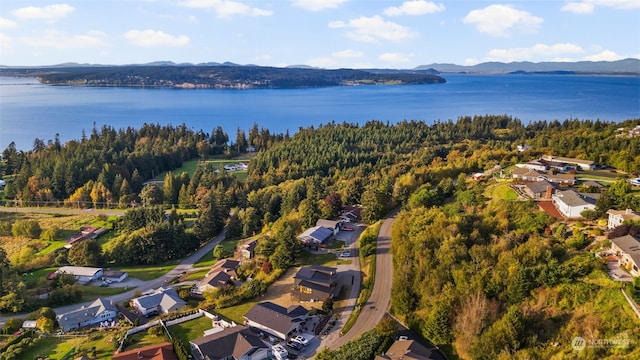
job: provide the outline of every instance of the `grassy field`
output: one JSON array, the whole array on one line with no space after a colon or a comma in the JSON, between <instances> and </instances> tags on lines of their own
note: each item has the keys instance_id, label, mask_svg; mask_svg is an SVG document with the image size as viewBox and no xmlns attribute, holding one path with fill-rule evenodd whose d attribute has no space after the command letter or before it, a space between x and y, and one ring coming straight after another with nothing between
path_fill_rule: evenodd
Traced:
<instances>
[{"instance_id":1,"label":"grassy field","mask_svg":"<svg viewBox=\"0 0 640 360\"><path fill-rule=\"evenodd\" d=\"M233 321L241 325L244 322L243 317L258 301L249 301L251 302L246 302L238 305L225 308L221 309L216 309L215 313L219 315L224 319L228 321Z\"/></svg>"},{"instance_id":2,"label":"grassy field","mask_svg":"<svg viewBox=\"0 0 640 360\"><path fill-rule=\"evenodd\" d=\"M213 255L213 251L212 251L205 254L193 267L209 267L214 265L218 260ZM237 245L240 241L246 241L244 240L223 240L220 244L225 249L225 253L231 257L234 253L235 249Z\"/></svg>"},{"instance_id":3,"label":"grassy field","mask_svg":"<svg viewBox=\"0 0 640 360\"><path fill-rule=\"evenodd\" d=\"M510 183L508 182L502 182L494 184L487 186L485 192L485 196L491 198L495 199L499 199L512 200L518 197L517 193L509 187Z\"/></svg>"},{"instance_id":4,"label":"grassy field","mask_svg":"<svg viewBox=\"0 0 640 360\"><path fill-rule=\"evenodd\" d=\"M185 344L188 344L188 341L202 337L204 331L212 328L212 320L202 315L202 317L182 323L170 326L168 329L172 337L179 339Z\"/></svg>"},{"instance_id":5,"label":"grassy field","mask_svg":"<svg viewBox=\"0 0 640 360\"><path fill-rule=\"evenodd\" d=\"M204 278L210 269L208 268L207 268L195 271L189 273L185 276L180 279L180 281L196 281Z\"/></svg>"},{"instance_id":6,"label":"grassy field","mask_svg":"<svg viewBox=\"0 0 640 360\"><path fill-rule=\"evenodd\" d=\"M166 341L169 342L170 340L167 335L159 336L151 334L147 331L144 331L130 336L127 339L129 345L124 348L123 351L128 351L150 345L159 344Z\"/></svg>"},{"instance_id":7,"label":"grassy field","mask_svg":"<svg viewBox=\"0 0 640 360\"><path fill-rule=\"evenodd\" d=\"M59 337L41 338L35 344L22 354L22 359L35 359L39 356L45 356L50 360L59 360L74 347L76 356L71 357L72 359L78 357L84 350L91 359L98 360L107 360L112 358L115 347L113 338L115 331L98 331L87 336L77 337ZM92 351L95 346L95 357L93 356Z\"/></svg>"},{"instance_id":8,"label":"grassy field","mask_svg":"<svg viewBox=\"0 0 640 360\"><path fill-rule=\"evenodd\" d=\"M174 268L178 263L178 261L172 261L163 265L155 266L145 266L131 267L119 268L118 270L122 271L127 272L129 276L134 278L146 281L155 279L165 274Z\"/></svg>"},{"instance_id":9,"label":"grassy field","mask_svg":"<svg viewBox=\"0 0 640 360\"><path fill-rule=\"evenodd\" d=\"M223 171L223 167L226 165L231 165L236 164L241 161L246 163L250 158L245 156L237 159L225 159L205 160L205 165L212 166ZM179 174L185 172L191 177L192 177L200 163L200 159L193 159L183 163L182 167L176 169L171 171L174 174ZM235 176L241 181L245 181L247 177L247 171L235 171L231 173ZM154 178L155 181L163 181L165 177L167 172L163 172Z\"/></svg>"},{"instance_id":10,"label":"grassy field","mask_svg":"<svg viewBox=\"0 0 640 360\"><path fill-rule=\"evenodd\" d=\"M81 289L83 297L83 301L87 301L96 299L98 297L109 296L122 293L131 290L123 287L110 287L88 286L83 286L79 289Z\"/></svg>"}]
</instances>

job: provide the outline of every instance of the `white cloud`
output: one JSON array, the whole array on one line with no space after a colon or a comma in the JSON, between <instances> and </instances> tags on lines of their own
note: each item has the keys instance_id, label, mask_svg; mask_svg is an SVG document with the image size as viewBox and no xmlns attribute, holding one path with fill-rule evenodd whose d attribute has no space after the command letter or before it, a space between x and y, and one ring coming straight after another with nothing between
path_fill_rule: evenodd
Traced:
<instances>
[{"instance_id":1,"label":"white cloud","mask_svg":"<svg viewBox=\"0 0 640 360\"><path fill-rule=\"evenodd\" d=\"M616 9L626 10L631 9L636 9L640 8L640 1L636 0L585 0L577 2L570 2L564 5L561 9L563 11L572 12L578 14L592 14L596 6L609 7Z\"/></svg>"},{"instance_id":2,"label":"white cloud","mask_svg":"<svg viewBox=\"0 0 640 360\"><path fill-rule=\"evenodd\" d=\"M6 18L0 17L0 29L6 28L5 29L9 28L13 28L17 26L16 22Z\"/></svg>"},{"instance_id":3,"label":"white cloud","mask_svg":"<svg viewBox=\"0 0 640 360\"><path fill-rule=\"evenodd\" d=\"M445 6L442 4L437 4L433 2L429 2L424 0L412 0L410 1L405 1L401 6L397 7L389 7L384 10L384 14L388 16L409 15L421 15L445 11Z\"/></svg>"},{"instance_id":4,"label":"white cloud","mask_svg":"<svg viewBox=\"0 0 640 360\"><path fill-rule=\"evenodd\" d=\"M364 56L362 52L349 49L345 50L332 53L333 58L347 59L360 58Z\"/></svg>"},{"instance_id":5,"label":"white cloud","mask_svg":"<svg viewBox=\"0 0 640 360\"><path fill-rule=\"evenodd\" d=\"M361 17L350 20L346 23L342 21L336 21L329 23L329 28L344 28L351 29L345 33L350 38L357 41L366 42L374 42L378 40L395 41L403 40L414 36L410 29L406 27L393 22L386 21L381 17L376 15L372 17Z\"/></svg>"},{"instance_id":6,"label":"white cloud","mask_svg":"<svg viewBox=\"0 0 640 360\"><path fill-rule=\"evenodd\" d=\"M104 41L105 34L99 31L90 31L85 34L72 35L62 31L54 30L47 30L42 37L25 37L21 38L21 42L34 47L47 47L59 49L88 48L107 46L109 45Z\"/></svg>"},{"instance_id":7,"label":"white cloud","mask_svg":"<svg viewBox=\"0 0 640 360\"><path fill-rule=\"evenodd\" d=\"M68 15L75 10L73 7L67 4L55 4L42 7L36 7L32 6L16 9L10 12L15 16L22 19L36 19L52 21L59 19Z\"/></svg>"},{"instance_id":8,"label":"white cloud","mask_svg":"<svg viewBox=\"0 0 640 360\"><path fill-rule=\"evenodd\" d=\"M603 52L584 57L584 60L589 61L612 61L621 60L625 58L624 56L619 55L612 51L608 50L601 51Z\"/></svg>"},{"instance_id":9,"label":"white cloud","mask_svg":"<svg viewBox=\"0 0 640 360\"><path fill-rule=\"evenodd\" d=\"M344 3L350 0L293 0L292 3L293 5L307 10L314 11L318 11L331 8L335 8Z\"/></svg>"},{"instance_id":10,"label":"white cloud","mask_svg":"<svg viewBox=\"0 0 640 360\"><path fill-rule=\"evenodd\" d=\"M0 34L0 48L2 48L5 52L7 48L8 49L12 48L13 42L11 38L5 34L1 33Z\"/></svg>"},{"instance_id":11,"label":"white cloud","mask_svg":"<svg viewBox=\"0 0 640 360\"><path fill-rule=\"evenodd\" d=\"M569 54L581 54L585 52L580 46L569 43L560 43L555 45L537 44L530 47L522 48L500 49L494 49L489 52L485 61L500 61L504 62L523 61L528 61L532 60L539 61L547 61L550 59Z\"/></svg>"},{"instance_id":12,"label":"white cloud","mask_svg":"<svg viewBox=\"0 0 640 360\"><path fill-rule=\"evenodd\" d=\"M123 34L123 37L130 41L132 44L145 47L153 47L160 46L177 47L187 45L190 41L189 37L183 35L179 36L175 36L159 31L149 29L145 30L140 30L134 29Z\"/></svg>"},{"instance_id":13,"label":"white cloud","mask_svg":"<svg viewBox=\"0 0 640 360\"><path fill-rule=\"evenodd\" d=\"M591 3L583 2L572 2L565 4L561 9L561 11L570 12L578 14L589 14L593 13L594 7L595 6Z\"/></svg>"},{"instance_id":14,"label":"white cloud","mask_svg":"<svg viewBox=\"0 0 640 360\"><path fill-rule=\"evenodd\" d=\"M381 61L391 63L405 63L410 61L410 57L414 56L411 54L407 55L398 53L384 53L380 55L379 54L378 59Z\"/></svg>"},{"instance_id":15,"label":"white cloud","mask_svg":"<svg viewBox=\"0 0 640 360\"><path fill-rule=\"evenodd\" d=\"M474 24L477 30L488 34L492 36L508 36L514 31L533 33L537 32L540 25L544 20L525 11L516 9L509 5L491 5L483 9L471 10L463 20L464 24Z\"/></svg>"},{"instance_id":16,"label":"white cloud","mask_svg":"<svg viewBox=\"0 0 640 360\"><path fill-rule=\"evenodd\" d=\"M252 7L241 2L228 0L187 0L181 3L185 6L195 8L212 8L220 18L228 18L234 15L257 16L269 16L273 14L273 11Z\"/></svg>"}]
</instances>

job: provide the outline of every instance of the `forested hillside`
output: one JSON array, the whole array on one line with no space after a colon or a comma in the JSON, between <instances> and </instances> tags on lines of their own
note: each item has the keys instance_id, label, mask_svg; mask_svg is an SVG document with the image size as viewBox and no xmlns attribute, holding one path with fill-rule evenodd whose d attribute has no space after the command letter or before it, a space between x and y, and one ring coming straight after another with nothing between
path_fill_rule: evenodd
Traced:
<instances>
[{"instance_id":1,"label":"forested hillside","mask_svg":"<svg viewBox=\"0 0 640 360\"><path fill-rule=\"evenodd\" d=\"M373 120L363 125L330 123L314 128L300 129L295 135L272 134L256 125L247 132L237 128L233 139L218 126L210 134L182 127L146 125L140 129L94 129L89 136L63 144L35 139L33 151L21 152L10 146L2 152L1 173L7 181L5 205L80 207L123 207L143 204L149 206L128 212L116 226L121 233L96 259L111 264L156 264L182 257L227 226L228 236L245 237L269 228L274 234L259 246L275 269L284 269L293 264L300 249L294 235L320 218L335 218L342 204L362 204L364 222L375 222L393 209L401 208L392 233L395 270L392 303L393 314L454 357L478 359L515 358L573 358L570 342L573 337L597 338L640 337L638 324L616 284L606 276L605 267L593 254L607 241L589 245L589 236L601 236L603 230L596 222L610 208L640 210L640 198L625 179L610 178L612 186L599 199L593 222L564 224L540 211L533 202L488 196L487 187L507 179L471 182L469 174L499 167L503 170L546 154L588 159L634 175L640 172L640 137L621 136L617 129L635 127L640 119L619 123L571 120L523 124L507 115L467 117L431 125L407 121L394 125ZM15 269L24 270L66 259L18 260L2 255L0 259L4 281L0 293L0 309L31 305ZM162 184L142 184L163 171L177 169L189 159L232 158L251 146L259 150L250 160L246 182L204 164L191 173L167 173ZM640 345L632 343L626 348L589 348L580 356L592 358L638 355ZM174 208L197 209L197 219L188 222L173 211L167 218L164 211ZM0 223L0 236L11 232L13 225ZM163 249L159 254L145 254L149 247ZM528 144L532 149L518 152L517 145ZM232 303L234 293L223 299Z\"/></svg>"}]
</instances>

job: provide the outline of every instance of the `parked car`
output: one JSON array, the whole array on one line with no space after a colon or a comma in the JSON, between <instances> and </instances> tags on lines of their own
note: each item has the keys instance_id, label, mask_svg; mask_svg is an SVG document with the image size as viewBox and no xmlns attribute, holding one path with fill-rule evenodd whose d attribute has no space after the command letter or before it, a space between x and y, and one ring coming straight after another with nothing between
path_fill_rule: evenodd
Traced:
<instances>
[{"instance_id":1,"label":"parked car","mask_svg":"<svg viewBox=\"0 0 640 360\"><path fill-rule=\"evenodd\" d=\"M353 231L353 227L349 226L343 226L342 229L346 231Z\"/></svg>"},{"instance_id":2,"label":"parked car","mask_svg":"<svg viewBox=\"0 0 640 360\"><path fill-rule=\"evenodd\" d=\"M305 347L308 345L309 341L304 337L300 335L297 335L291 339L291 341L296 342L300 344Z\"/></svg>"},{"instance_id":3,"label":"parked car","mask_svg":"<svg viewBox=\"0 0 640 360\"><path fill-rule=\"evenodd\" d=\"M344 251L339 254L339 257L344 258L350 257L351 255L350 251Z\"/></svg>"},{"instance_id":4,"label":"parked car","mask_svg":"<svg viewBox=\"0 0 640 360\"><path fill-rule=\"evenodd\" d=\"M299 350L303 347L300 343L290 340L288 341L287 341L285 345L295 350Z\"/></svg>"}]
</instances>

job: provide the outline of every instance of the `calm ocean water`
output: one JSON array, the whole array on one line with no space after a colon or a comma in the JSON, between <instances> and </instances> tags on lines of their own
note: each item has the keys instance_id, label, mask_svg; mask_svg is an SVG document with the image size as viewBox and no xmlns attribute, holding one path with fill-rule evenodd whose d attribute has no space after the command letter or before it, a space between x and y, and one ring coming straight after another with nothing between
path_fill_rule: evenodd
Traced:
<instances>
[{"instance_id":1,"label":"calm ocean water","mask_svg":"<svg viewBox=\"0 0 640 360\"><path fill-rule=\"evenodd\" d=\"M363 124L371 119L394 123L404 120L421 120L427 122L454 120L464 115L508 114L525 122L573 118L612 121L640 118L640 77L545 75L445 75L447 84L404 86L365 86L303 89L247 90L207 90L96 88L51 86L38 84L36 79L14 78L0 78L0 152L13 140L19 150L31 149L35 138L50 140L58 133L62 141L81 138L83 128L88 135L95 124L100 129L105 123L117 129L129 126L138 127L145 123L153 123L178 125L184 123L190 128L210 132L220 124L233 140L238 127L247 131L255 122L273 132L284 133L287 129L292 135L301 127L315 126L333 121Z\"/></svg>"}]
</instances>

